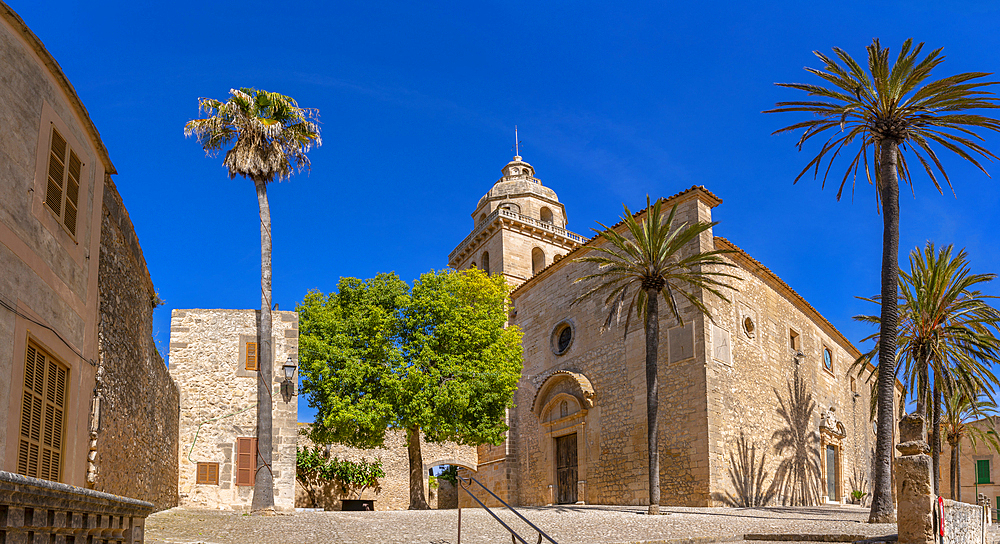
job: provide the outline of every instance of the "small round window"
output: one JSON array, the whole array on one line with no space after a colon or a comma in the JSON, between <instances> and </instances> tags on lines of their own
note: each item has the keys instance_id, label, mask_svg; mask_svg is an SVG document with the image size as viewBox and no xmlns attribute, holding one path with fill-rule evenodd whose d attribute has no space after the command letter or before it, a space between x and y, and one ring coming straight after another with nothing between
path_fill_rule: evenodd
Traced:
<instances>
[{"instance_id":1,"label":"small round window","mask_svg":"<svg viewBox=\"0 0 1000 544\"><path fill-rule=\"evenodd\" d=\"M568 350L572 343L574 338L574 333L573 328L569 322L562 322L554 328L552 335L552 350L557 355L562 355Z\"/></svg>"}]
</instances>

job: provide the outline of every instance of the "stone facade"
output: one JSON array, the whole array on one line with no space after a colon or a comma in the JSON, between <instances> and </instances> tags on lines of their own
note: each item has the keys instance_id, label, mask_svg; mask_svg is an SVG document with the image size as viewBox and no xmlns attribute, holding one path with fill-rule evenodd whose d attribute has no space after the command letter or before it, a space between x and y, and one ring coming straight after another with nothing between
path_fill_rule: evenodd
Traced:
<instances>
[{"instance_id":1,"label":"stone facade","mask_svg":"<svg viewBox=\"0 0 1000 544\"><path fill-rule=\"evenodd\" d=\"M152 339L152 312L156 305L155 292L132 226L115 186L108 180L105 187L99 264L100 318L98 329L100 349L91 430L93 457L88 467L88 483L95 490L151 501L159 511L177 505L177 469L179 392Z\"/></svg>"},{"instance_id":2,"label":"stone facade","mask_svg":"<svg viewBox=\"0 0 1000 544\"><path fill-rule=\"evenodd\" d=\"M177 393L151 340L154 289L136 235L111 178L116 172L97 130L69 81L41 42L10 7L0 1L0 63L4 68L0 84L0 247L0 407L0 469L150 501L159 509L176 505L176 474L160 465L172 447L176 450Z\"/></svg>"},{"instance_id":3,"label":"stone facade","mask_svg":"<svg viewBox=\"0 0 1000 544\"><path fill-rule=\"evenodd\" d=\"M180 389L179 455L177 459L179 479L179 501L181 506L241 510L248 510L252 499L253 485L237 485L238 439L256 437L257 372L246 369L246 342L260 343L257 334L258 311L250 310L173 310L171 324L170 353L170 373ZM272 315L273 374L271 392L273 435L272 467L275 509L288 511L294 508L295 486L295 451L297 438L297 395L285 396L282 390L283 375L281 369L290 356L295 361L298 348L298 315L291 311L274 311ZM198 483L198 463L212 464L216 469L216 482Z\"/></svg>"},{"instance_id":4,"label":"stone facade","mask_svg":"<svg viewBox=\"0 0 1000 544\"><path fill-rule=\"evenodd\" d=\"M685 300L678 300L683 326L661 304L659 358L661 504L693 506L846 502L852 490L868 491L875 434L868 419L869 388L847 371L859 352L842 334L783 281L729 241L715 236L709 229L684 252L728 249L727 259L735 266L726 271L738 276L726 302L704 291L693 294L711 309L711 320ZM572 262L604 242L597 238L574 245L572 236L563 239L575 248L562 259L545 260L545 268L508 274L508 263L524 262L537 242L529 230L499 221L485 229L481 224L451 253L451 266L467 269L483 251L502 251L503 272L514 285L510 322L523 330L524 369L510 414L508 440L499 447L482 447L476 477L505 500L520 505L543 505L564 502L639 505L648 499L645 399L645 342L640 320L634 319L626 332L623 321L603 331L608 312L600 296L577 301L589 286L573 280L596 271L596 265ZM712 211L722 200L700 186L668 198L666 207L677 205L677 221L712 221ZM519 198L524 191L505 177L479 202L475 214L487 212L486 205L504 200L507 190ZM462 506L473 506L471 499L460 496ZM504 169L525 163L518 157ZM488 506L497 502L483 495Z\"/></svg>"},{"instance_id":5,"label":"stone facade","mask_svg":"<svg viewBox=\"0 0 1000 544\"><path fill-rule=\"evenodd\" d=\"M323 486L319 493L318 504L312 504L308 495L300 483L296 483L295 500L297 507L313 507L339 511L344 498L374 500L375 510L396 510L407 509L409 505L409 466L406 433L401 430L387 433L384 447L373 449L360 449L336 444L323 446L331 457L353 461L380 459L386 476L380 480L378 489L369 488L359 496L352 493L345 495L338 486L332 484ZM478 463L476 448L448 442L442 443L428 443L421 436L421 451L423 462L423 473L429 475L431 469L444 465L452 465L474 469ZM456 490L444 481L436 492L432 492L425 483L425 497L432 508L454 508L458 505L450 498L455 496ZM300 424L303 433L299 437L299 447L314 447L313 442L304 434L309 426Z\"/></svg>"}]
</instances>

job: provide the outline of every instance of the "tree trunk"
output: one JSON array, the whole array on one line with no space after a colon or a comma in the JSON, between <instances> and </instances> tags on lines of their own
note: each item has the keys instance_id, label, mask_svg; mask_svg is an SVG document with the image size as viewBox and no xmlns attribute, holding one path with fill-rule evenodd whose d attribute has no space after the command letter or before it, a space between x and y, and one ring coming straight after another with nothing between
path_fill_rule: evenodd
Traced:
<instances>
[{"instance_id":1,"label":"tree trunk","mask_svg":"<svg viewBox=\"0 0 1000 544\"><path fill-rule=\"evenodd\" d=\"M940 457L942 441L940 436L941 422L941 416L942 394L938 386L936 377L933 386L933 397L931 434L932 462L932 471L933 488L935 496L940 496Z\"/></svg>"},{"instance_id":2,"label":"tree trunk","mask_svg":"<svg viewBox=\"0 0 1000 544\"><path fill-rule=\"evenodd\" d=\"M261 231L261 310L258 324L259 344L260 348L257 387L257 461L251 511L255 514L270 514L274 512L274 501L272 465L272 416L273 404L271 392L272 374L271 259L271 224L266 189L266 183L262 180L254 180L258 199Z\"/></svg>"},{"instance_id":3,"label":"tree trunk","mask_svg":"<svg viewBox=\"0 0 1000 544\"><path fill-rule=\"evenodd\" d=\"M897 142L890 140L882 140L880 146L882 211L883 215L883 247L881 277L881 315L878 363L878 401L877 432L872 503L869 523L892 523L896 520L895 516L892 485L892 471L894 416L894 385L898 322L897 301L898 294L899 192L897 173Z\"/></svg>"},{"instance_id":4,"label":"tree trunk","mask_svg":"<svg viewBox=\"0 0 1000 544\"><path fill-rule=\"evenodd\" d=\"M645 325L645 347L646 355L645 363L647 394L647 418L649 501L648 514L655 515L659 513L660 493L659 470L658 431L658 378L657 371L658 339L658 300L659 292L655 289L647 289L647 317Z\"/></svg>"},{"instance_id":5,"label":"tree trunk","mask_svg":"<svg viewBox=\"0 0 1000 544\"><path fill-rule=\"evenodd\" d=\"M951 447L950 458L950 488L952 500L961 501L960 476L960 444L956 443L949 439L949 443Z\"/></svg>"},{"instance_id":6,"label":"tree trunk","mask_svg":"<svg viewBox=\"0 0 1000 544\"><path fill-rule=\"evenodd\" d=\"M409 510L425 510L430 509L425 498L424 482L425 476L423 470L422 456L420 444L420 431L418 427L408 427L407 432L408 456L410 472L410 499Z\"/></svg>"}]
</instances>

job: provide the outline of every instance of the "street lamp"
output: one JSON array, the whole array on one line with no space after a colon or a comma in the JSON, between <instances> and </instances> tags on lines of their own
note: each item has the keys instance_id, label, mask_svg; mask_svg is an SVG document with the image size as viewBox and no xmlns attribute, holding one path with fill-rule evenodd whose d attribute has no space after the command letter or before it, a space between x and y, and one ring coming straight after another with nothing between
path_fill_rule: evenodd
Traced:
<instances>
[{"instance_id":1,"label":"street lamp","mask_svg":"<svg viewBox=\"0 0 1000 544\"><path fill-rule=\"evenodd\" d=\"M281 385L281 390L282 396L285 402L290 402L291 398L294 394L294 386L293 379L297 368L293 356L290 354L282 368L284 379Z\"/></svg>"}]
</instances>

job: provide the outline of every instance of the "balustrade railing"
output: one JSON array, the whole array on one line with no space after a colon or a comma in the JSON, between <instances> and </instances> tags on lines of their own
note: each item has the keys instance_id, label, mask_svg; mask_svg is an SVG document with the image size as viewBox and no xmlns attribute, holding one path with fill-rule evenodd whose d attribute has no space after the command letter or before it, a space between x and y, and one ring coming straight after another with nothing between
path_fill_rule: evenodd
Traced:
<instances>
[{"instance_id":1,"label":"balustrade railing","mask_svg":"<svg viewBox=\"0 0 1000 544\"><path fill-rule=\"evenodd\" d=\"M507 210L499 207L490 214L476 226L470 234L453 250L449 256L449 261L462 251L478 234L498 217L502 217L535 227L570 239L582 244L586 242L588 238L565 229L529 216Z\"/></svg>"},{"instance_id":2,"label":"balustrade railing","mask_svg":"<svg viewBox=\"0 0 1000 544\"><path fill-rule=\"evenodd\" d=\"M10 544L43 542L85 544L115 543L136 544L143 543L145 520L155 506L151 503L54 482L0 471L0 542Z\"/></svg>"}]
</instances>

